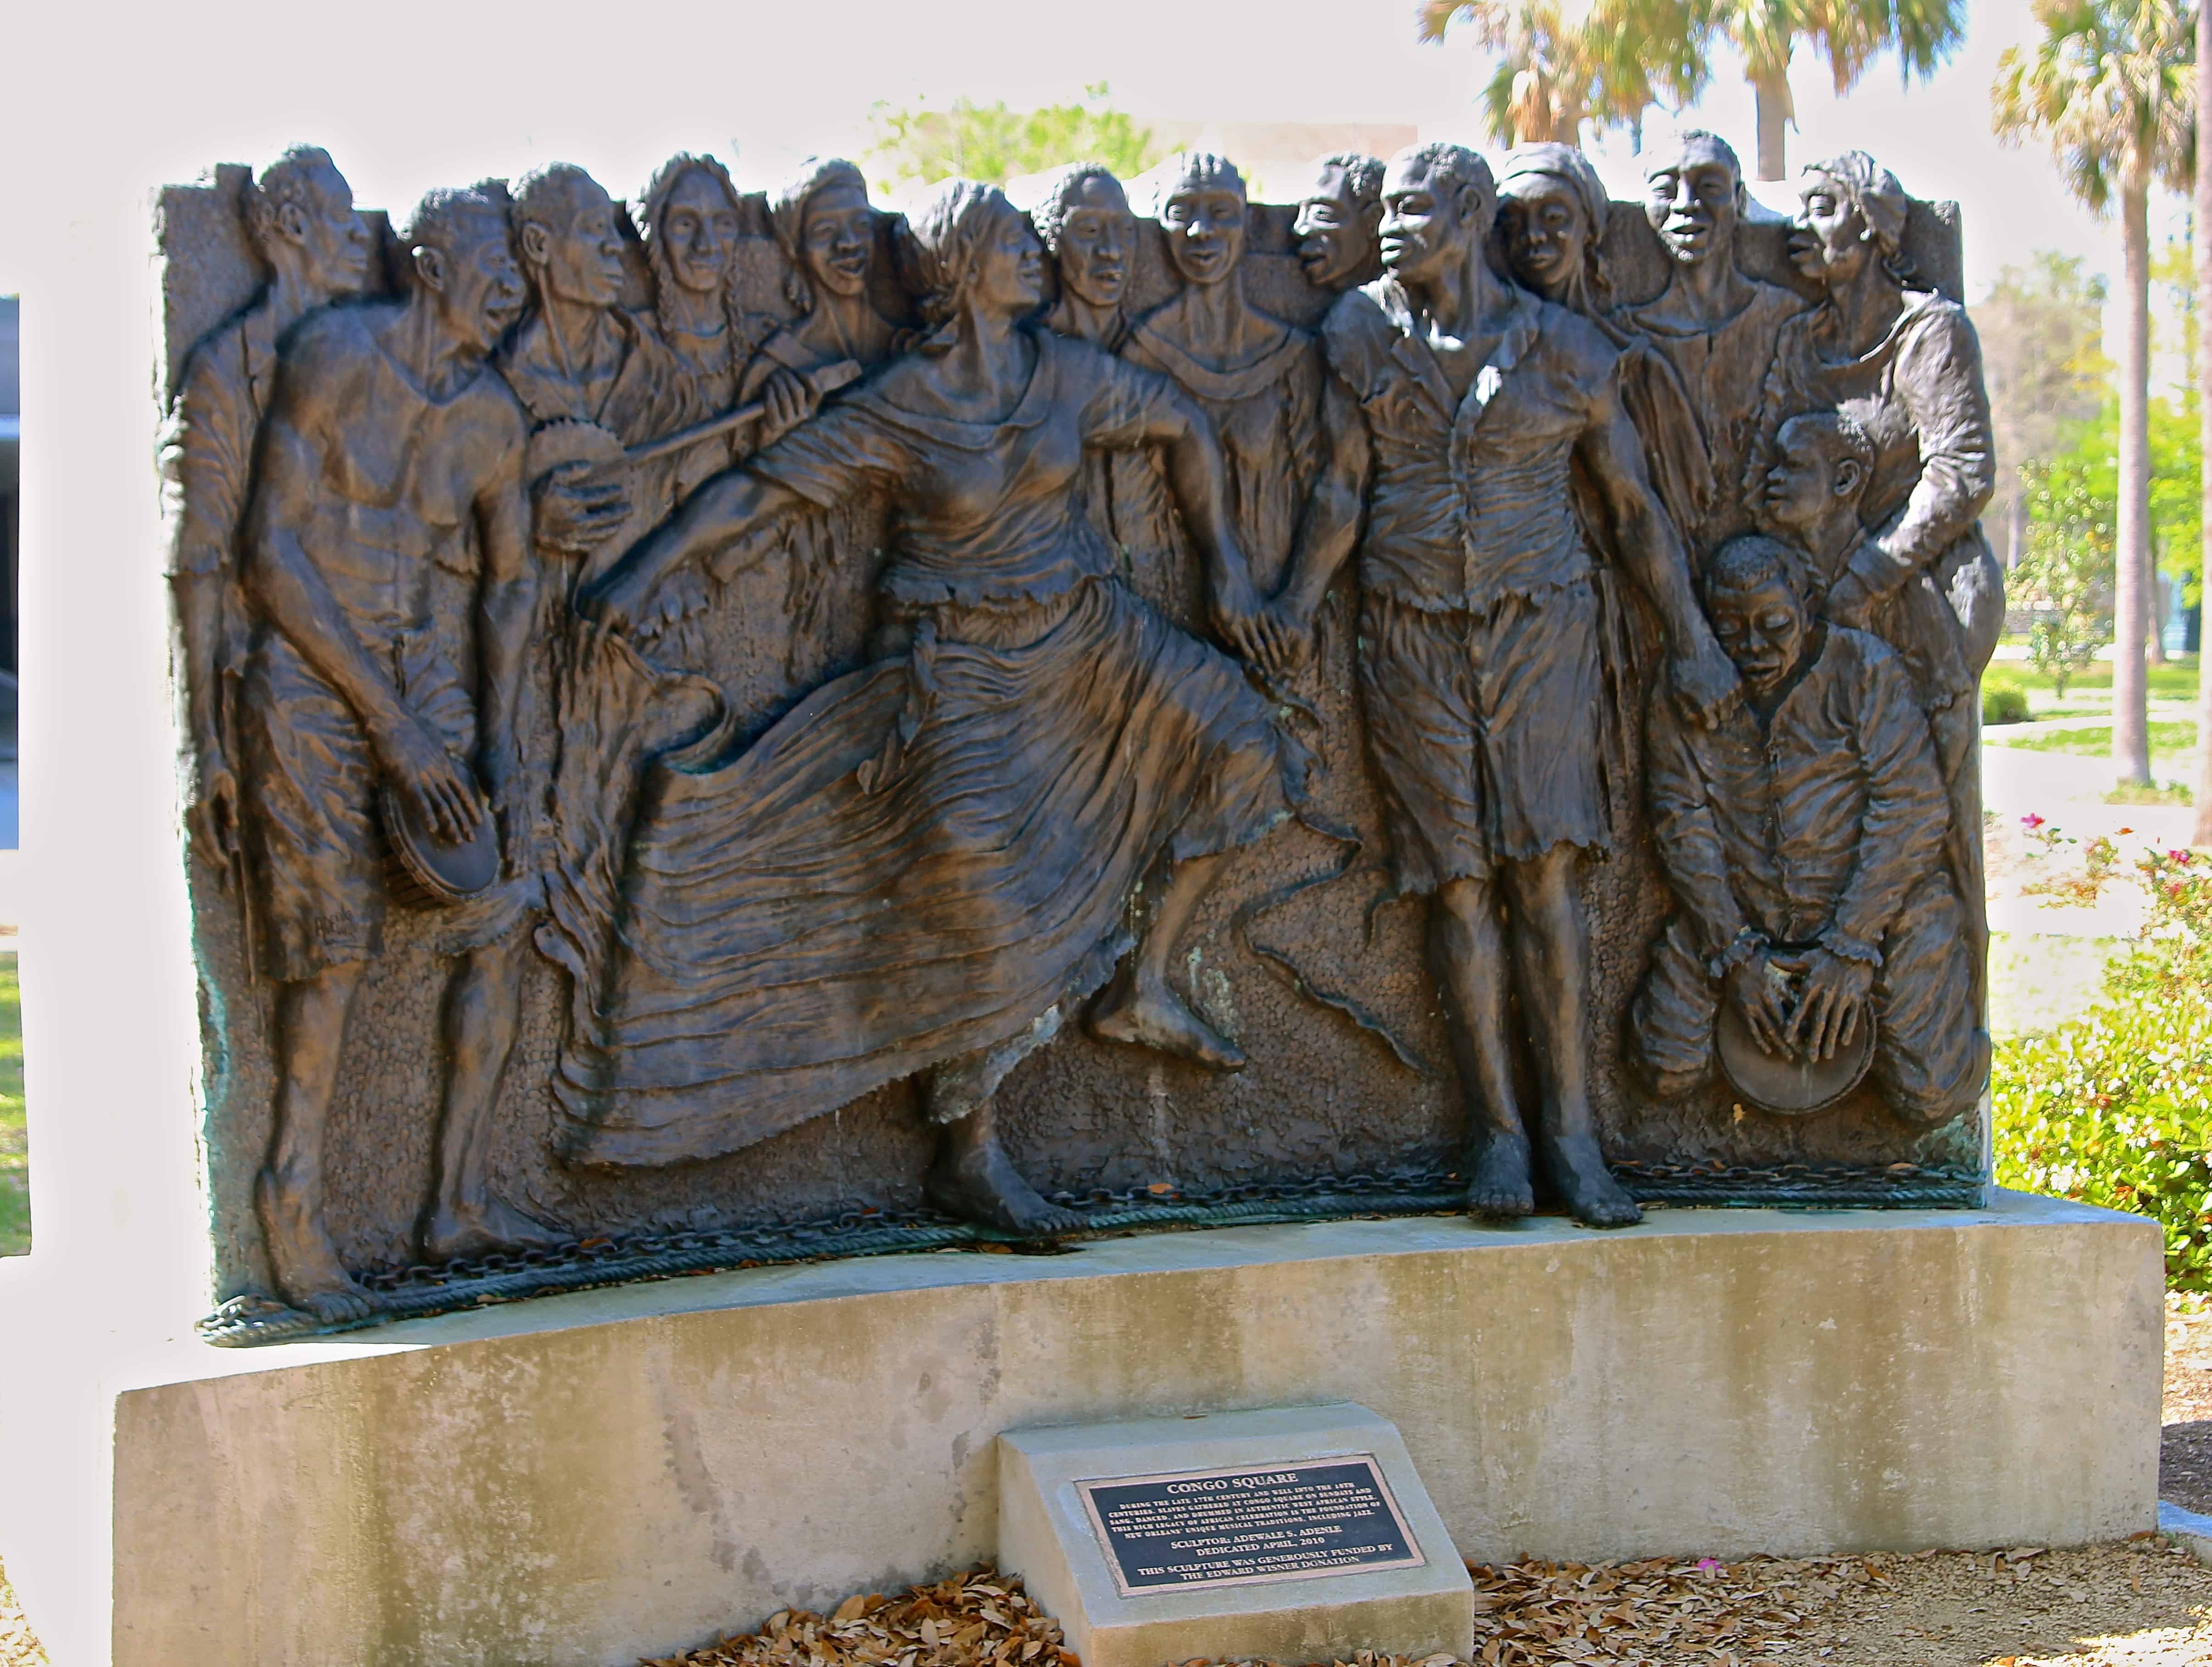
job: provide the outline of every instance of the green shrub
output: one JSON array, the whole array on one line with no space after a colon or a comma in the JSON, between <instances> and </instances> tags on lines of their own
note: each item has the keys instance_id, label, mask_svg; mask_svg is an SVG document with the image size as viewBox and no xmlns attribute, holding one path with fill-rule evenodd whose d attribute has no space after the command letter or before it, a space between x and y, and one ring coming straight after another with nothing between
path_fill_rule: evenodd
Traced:
<instances>
[{"instance_id":1,"label":"green shrub","mask_svg":"<svg viewBox=\"0 0 2212 1667\"><path fill-rule=\"evenodd\" d=\"M2147 857L2140 865L2152 903L2142 937L2108 967L2103 996L2082 1016L2049 1032L1999 1044L1991 1069L1996 1176L2000 1183L2146 1215L2164 1227L2168 1286L2178 1290L2212 1292L2212 1109L2206 1103L2212 1080L2212 864L2184 850Z\"/></svg>"},{"instance_id":2,"label":"green shrub","mask_svg":"<svg viewBox=\"0 0 2212 1667\"><path fill-rule=\"evenodd\" d=\"M1984 681L1982 689L1982 719L1984 725L2006 725L2027 721L2029 717L2027 694L2024 687L2008 680L1991 678Z\"/></svg>"}]
</instances>

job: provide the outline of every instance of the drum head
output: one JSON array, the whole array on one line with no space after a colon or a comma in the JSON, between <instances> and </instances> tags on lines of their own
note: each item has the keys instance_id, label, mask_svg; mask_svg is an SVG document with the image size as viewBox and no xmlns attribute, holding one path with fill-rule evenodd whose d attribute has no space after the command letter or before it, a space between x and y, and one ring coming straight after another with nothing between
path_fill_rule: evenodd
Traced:
<instances>
[{"instance_id":1,"label":"drum head","mask_svg":"<svg viewBox=\"0 0 2212 1667\"><path fill-rule=\"evenodd\" d=\"M1716 1026L1717 1049L1726 1078L1745 1100L1768 1112L1788 1116L1808 1115L1834 1105L1859 1085L1871 1065L1874 1049L1874 1025L1870 1013L1863 1013L1852 1041L1828 1059L1817 1061L1766 1053L1754 1039L1732 1002L1723 998Z\"/></svg>"},{"instance_id":2,"label":"drum head","mask_svg":"<svg viewBox=\"0 0 2212 1667\"><path fill-rule=\"evenodd\" d=\"M488 814L479 820L471 837L459 843L445 842L433 828L416 820L402 795L386 788L380 789L379 800L387 840L402 876L411 881L420 894L408 900L440 904L463 903L481 896L498 882L501 856L495 819Z\"/></svg>"}]
</instances>

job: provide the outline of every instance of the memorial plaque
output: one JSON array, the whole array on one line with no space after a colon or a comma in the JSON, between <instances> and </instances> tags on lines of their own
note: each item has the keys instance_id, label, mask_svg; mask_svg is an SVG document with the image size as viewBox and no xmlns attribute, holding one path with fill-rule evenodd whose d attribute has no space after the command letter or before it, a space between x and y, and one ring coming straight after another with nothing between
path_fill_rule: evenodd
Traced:
<instances>
[{"instance_id":1,"label":"memorial plaque","mask_svg":"<svg viewBox=\"0 0 2212 1667\"><path fill-rule=\"evenodd\" d=\"M1371 1454L1269 1467L1238 1467L1079 1481L1076 1487L1122 1596L1188 1587L1213 1587L1318 1579L1341 1573L1425 1567L1426 1561Z\"/></svg>"}]
</instances>

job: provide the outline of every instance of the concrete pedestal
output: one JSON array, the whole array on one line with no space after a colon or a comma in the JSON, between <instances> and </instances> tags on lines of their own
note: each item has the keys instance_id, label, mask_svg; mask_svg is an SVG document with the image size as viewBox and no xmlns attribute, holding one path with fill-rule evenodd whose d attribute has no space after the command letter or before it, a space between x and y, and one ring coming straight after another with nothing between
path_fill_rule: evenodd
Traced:
<instances>
[{"instance_id":1,"label":"concrete pedestal","mask_svg":"<svg viewBox=\"0 0 2212 1667\"><path fill-rule=\"evenodd\" d=\"M1158 1234L1095 1243L1060 1258L941 1253L683 1279L410 1323L356 1336L246 1352L119 1333L90 1360L82 1292L51 1305L20 1279L0 1287L0 1335L17 1342L0 1383L11 1477L0 1502L0 1553L58 1660L193 1667L542 1663L601 1667L692 1646L789 1604L817 1608L989 1558L999 1541L996 1439L1010 1428L1355 1399L1396 1424L1458 1551L1479 1561L2086 1543L2154 1527L2162 1330L2159 1232L2141 1219L2008 1195L1987 1212L1902 1214L1657 1211L1641 1228L1598 1234L1548 1219L1502 1230L1444 1217Z\"/></svg>"}]
</instances>

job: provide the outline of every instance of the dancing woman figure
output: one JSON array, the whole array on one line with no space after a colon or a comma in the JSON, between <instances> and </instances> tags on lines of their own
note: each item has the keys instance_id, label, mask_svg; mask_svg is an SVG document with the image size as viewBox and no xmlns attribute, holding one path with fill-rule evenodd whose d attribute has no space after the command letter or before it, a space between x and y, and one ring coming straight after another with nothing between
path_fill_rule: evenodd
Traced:
<instances>
[{"instance_id":1,"label":"dancing woman figure","mask_svg":"<svg viewBox=\"0 0 2212 1667\"><path fill-rule=\"evenodd\" d=\"M1092 1032L1228 1069L1243 1059L1168 986L1168 960L1224 854L1285 821L1304 791L1304 761L1232 659L1176 628L1131 593L1084 513L1079 487L1085 447L1163 447L1179 508L1205 556L1215 623L1248 655L1274 654L1229 515L1223 460L1207 422L1170 381L1029 324L1041 301L1042 247L1028 222L994 187L955 181L912 219L902 254L933 332L921 348L691 498L599 582L584 608L614 630L639 617L665 576L696 563L734 571L772 547L783 518L876 489L891 502L892 545L878 590L897 651L814 692L746 751L666 770L635 834L613 953L589 1034L573 1038L562 1068L573 1161L622 1166L732 1153L899 1078L919 1077L924 1110L942 1133L927 1191L939 1207L1020 1232L1064 1231L1078 1219L1048 1205L1012 1166L995 1131L993 1095L1008 1070L1097 990ZM1170 868L1146 937L1119 975L1132 900L1163 862Z\"/></svg>"}]
</instances>

